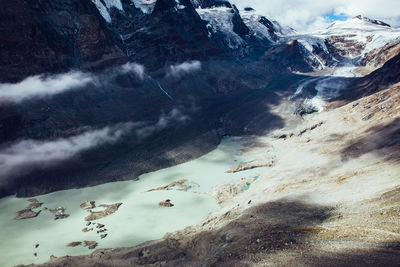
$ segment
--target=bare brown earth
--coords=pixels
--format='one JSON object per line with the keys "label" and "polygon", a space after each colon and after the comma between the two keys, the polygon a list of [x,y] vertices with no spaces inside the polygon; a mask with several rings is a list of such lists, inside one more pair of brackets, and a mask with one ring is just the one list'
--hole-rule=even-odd
{"label": "bare brown earth", "polygon": [[[274,163],[256,180],[238,182],[249,186],[248,190],[232,190],[233,185],[223,185],[216,188],[214,194],[221,203],[221,209],[210,215],[198,224],[178,232],[166,234],[163,239],[149,242],[131,248],[101,249],[88,256],[53,258],[43,266],[400,266],[400,90],[395,85],[384,90],[338,108],[334,108],[316,115],[309,115],[297,122],[263,137],[245,137],[243,155],[268,161],[273,159]],[[281,106],[270,106],[285,120],[293,115],[281,113]]]}

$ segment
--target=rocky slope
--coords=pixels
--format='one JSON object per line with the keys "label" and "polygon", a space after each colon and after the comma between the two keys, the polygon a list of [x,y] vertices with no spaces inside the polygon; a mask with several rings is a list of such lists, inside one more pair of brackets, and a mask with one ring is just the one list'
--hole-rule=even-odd
{"label": "rocky slope", "polygon": [[392,58],[400,53],[400,41],[397,41],[393,43],[390,43],[381,48],[378,48],[374,49],[367,54],[365,55],[360,64],[361,66],[357,71],[361,73],[363,75],[367,75],[383,66],[386,62]]}
{"label": "rocky slope", "polygon": [[214,192],[222,206],[218,212],[211,214],[201,222],[182,231],[165,235],[163,239],[146,243],[136,247],[105,250],[101,249],[88,256],[54,258],[44,266],[82,266],[86,265],[119,266],[258,266],[262,265],[277,266],[374,266],[378,265],[397,266],[400,259],[399,248],[400,239],[399,210],[400,206],[398,174],[400,170],[399,110],[398,105],[400,98],[399,84],[394,82],[374,93],[325,112],[300,118],[293,115],[289,107],[294,104],[288,101],[270,105],[272,112],[284,120],[287,126],[261,137],[243,137],[243,155],[260,160],[247,164],[256,168],[260,162],[273,162],[258,180],[247,183],[247,190],[228,190],[235,188],[235,184],[218,187]]}
{"label": "rocky slope", "polygon": [[[351,89],[343,93],[338,99],[350,99],[354,100],[362,96],[370,95],[391,85],[400,82],[400,53],[397,53],[397,55],[390,59],[380,68],[376,70],[370,74],[356,81],[349,85]],[[380,58],[380,54],[378,54],[376,58]]]}

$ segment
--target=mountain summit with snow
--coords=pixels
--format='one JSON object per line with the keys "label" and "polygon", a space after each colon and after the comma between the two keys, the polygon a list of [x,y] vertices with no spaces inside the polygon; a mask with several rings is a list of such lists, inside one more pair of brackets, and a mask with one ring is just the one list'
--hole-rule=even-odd
{"label": "mountain summit with snow", "polygon": [[328,67],[335,66],[344,62],[357,65],[361,64],[368,54],[397,41],[400,40],[400,29],[394,28],[383,22],[359,16],[343,21],[337,21],[333,23],[325,29],[318,30],[307,34],[290,34],[283,37],[284,41],[297,40],[302,45],[314,67],[321,69]]}

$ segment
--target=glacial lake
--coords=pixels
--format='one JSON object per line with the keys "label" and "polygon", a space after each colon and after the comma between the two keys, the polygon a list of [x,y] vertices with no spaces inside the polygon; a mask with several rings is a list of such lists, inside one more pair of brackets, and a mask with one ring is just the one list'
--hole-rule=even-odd
{"label": "glacial lake", "polygon": [[[219,207],[218,203],[210,194],[214,186],[232,182],[245,178],[256,177],[264,168],[260,168],[236,173],[226,173],[226,171],[244,161],[240,155],[242,144],[241,138],[232,137],[223,140],[215,150],[199,158],[189,162],[157,171],[141,175],[138,180],[134,181],[115,182],[86,188],[60,191],[35,197],[40,202],[44,202],[42,206],[33,211],[43,210],[37,217],[20,220],[14,220],[16,212],[22,210],[30,204],[27,198],[18,198],[11,196],[0,199],[0,224],[1,234],[0,253],[1,257],[0,266],[13,266],[19,264],[43,263],[49,260],[51,255],[58,257],[89,254],[95,251],[81,245],[74,247],[66,246],[72,242],[95,241],[99,243],[96,249],[132,246],[148,241],[162,238],[166,233],[181,230],[200,221],[211,212],[216,211]],[[96,205],[122,203],[118,210],[113,214],[97,220],[88,227],[85,219],[90,213],[79,206],[85,201],[95,201]],[[159,190],[148,192],[148,190],[164,186],[183,179],[187,179],[186,185],[193,187],[186,191],[179,187],[175,187],[171,190]],[[71,215],[64,219],[54,220],[54,214],[43,208],[53,209],[61,207],[67,208],[65,213]],[[160,207],[158,203],[169,198],[174,207]],[[96,223],[103,224],[107,231],[97,233]],[[86,227],[95,229],[88,232],[81,231]],[[101,238],[101,234],[107,234],[106,238]],[[97,208],[92,211],[102,210]]]}

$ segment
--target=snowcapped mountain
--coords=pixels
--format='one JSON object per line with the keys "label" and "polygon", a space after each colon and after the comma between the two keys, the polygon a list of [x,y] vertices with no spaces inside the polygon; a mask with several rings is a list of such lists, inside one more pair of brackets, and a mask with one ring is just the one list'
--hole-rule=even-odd
{"label": "snowcapped mountain", "polygon": [[370,52],[400,40],[400,29],[390,27],[390,25],[380,21],[374,20],[360,16],[358,16],[344,21],[339,21],[335,22],[325,29],[320,30],[307,34],[290,34],[283,37],[284,41],[294,40],[298,40],[299,42],[309,54],[309,58],[318,63],[316,66],[320,69],[337,65],[342,62],[351,63],[359,66],[366,56]]}
{"label": "snowcapped mountain", "polygon": [[[244,10],[240,12],[235,5],[231,5],[228,1],[214,0],[186,0],[166,1],[162,0],[158,1],[150,0],[131,0],[130,6],[124,4],[119,0],[91,0],[95,5],[103,18],[109,26],[112,25],[118,26],[121,22],[119,16],[132,16],[133,11],[131,7],[133,5],[147,15],[154,15],[157,11],[157,6],[165,11],[168,7],[170,13],[178,16],[183,13],[187,13],[194,8],[196,12],[205,24],[198,23],[197,27],[206,29],[212,42],[222,49],[240,54],[246,54],[247,47],[254,46],[255,41],[257,46],[266,46],[277,41],[277,28],[280,33],[286,29],[275,22],[269,21],[266,17],[258,15],[252,10]],[[197,20],[185,22],[189,24],[193,23]],[[123,32],[122,36],[128,35]]]}

